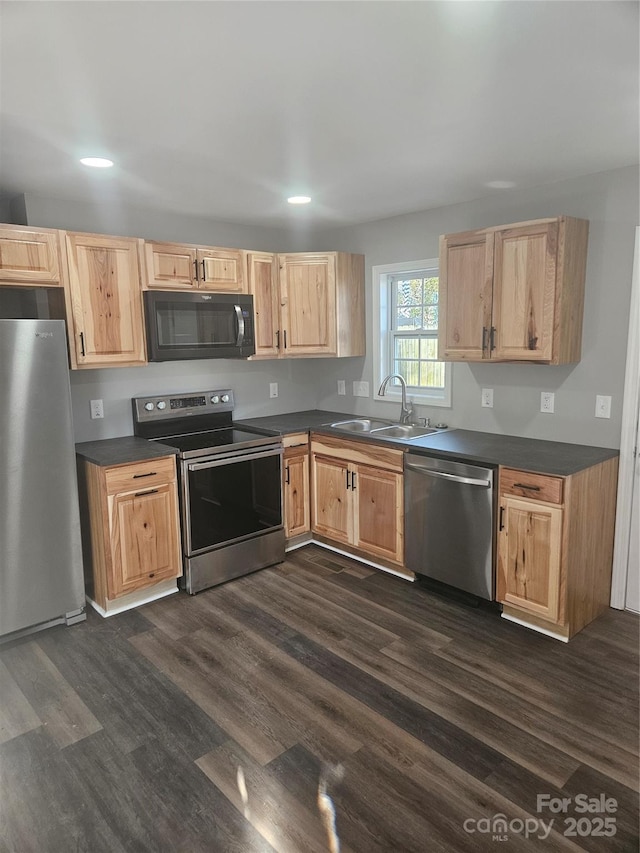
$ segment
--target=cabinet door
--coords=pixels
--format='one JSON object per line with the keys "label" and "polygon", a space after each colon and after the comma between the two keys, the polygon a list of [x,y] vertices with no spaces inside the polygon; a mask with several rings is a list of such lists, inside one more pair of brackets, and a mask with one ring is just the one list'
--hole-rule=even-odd
{"label": "cabinet door", "polygon": [[146,491],[115,494],[109,498],[109,512],[111,524],[111,545],[113,557],[113,575],[107,579],[108,597],[114,598],[167,579],[181,576],[180,542],[178,528],[177,492],[175,483],[167,483]]}
{"label": "cabinet door", "polygon": [[198,286],[198,269],[196,265],[196,252],[195,248],[173,244],[164,243],[144,242],[145,269],[144,273],[146,286],[151,289],[169,288],[174,289],[192,289]]}
{"label": "cabinet door", "polygon": [[60,285],[59,249],[59,232],[49,232],[7,227],[1,227],[0,232],[0,282],[9,282],[13,284],[36,285]]}
{"label": "cabinet door", "polygon": [[247,267],[249,291],[254,296],[255,330],[255,339],[256,353],[254,357],[277,357],[279,353],[279,305],[277,268],[275,255],[268,253],[249,253],[247,257]]}
{"label": "cabinet door", "polygon": [[499,533],[497,595],[499,601],[513,605],[553,622],[558,621],[561,572],[561,543],[563,510],[558,507],[547,506],[540,503],[503,496],[501,500],[501,509],[503,528]]}
{"label": "cabinet door", "polygon": [[489,345],[491,321],[493,262],[493,234],[470,232],[459,234],[442,236],[440,243],[439,303],[440,307],[439,340],[439,357],[446,359],[477,361],[490,357]]}
{"label": "cabinet door", "polygon": [[198,249],[197,254],[199,285],[200,289],[229,293],[238,292],[247,292],[244,273],[243,255],[241,250],[225,249]]}
{"label": "cabinet door", "polygon": [[284,355],[336,355],[336,302],[335,279],[335,255],[294,254],[280,256],[281,327],[283,338],[281,344]]}
{"label": "cabinet door", "polygon": [[114,238],[98,235],[69,233],[66,237],[69,272],[69,284],[74,326],[75,354],[78,366],[146,364],[142,304],[136,239]]}
{"label": "cabinet door", "polygon": [[550,223],[542,223],[496,231],[495,237],[493,312],[493,324],[496,330],[494,358],[511,360],[548,361],[552,358],[556,283],[556,268],[558,237],[558,221]]}
{"label": "cabinet door", "polygon": [[351,492],[347,488],[347,476],[349,472],[347,464],[330,458],[313,454],[313,478],[312,527],[314,531],[337,541],[347,543],[351,543],[353,526]]}
{"label": "cabinet door", "polygon": [[285,451],[284,462],[284,522],[286,539],[308,532],[310,528],[309,461],[309,454],[305,451],[297,451],[293,450]]}
{"label": "cabinet door", "polygon": [[363,465],[353,466],[351,479],[356,508],[355,515],[354,544],[374,557],[378,556],[402,564],[403,560],[403,479],[401,474],[391,472]]}

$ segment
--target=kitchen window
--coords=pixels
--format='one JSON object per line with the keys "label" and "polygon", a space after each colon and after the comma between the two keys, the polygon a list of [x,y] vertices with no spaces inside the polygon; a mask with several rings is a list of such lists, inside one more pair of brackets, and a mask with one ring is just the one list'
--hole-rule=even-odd
{"label": "kitchen window", "polygon": [[[419,405],[451,406],[451,365],[438,360],[438,327],[439,313],[438,296],[439,268],[437,259],[373,267],[374,317],[374,382],[376,391],[384,377],[392,373],[399,373],[406,379],[408,396]],[[376,399],[400,398],[400,385],[397,381],[389,385],[384,398],[375,395]]]}

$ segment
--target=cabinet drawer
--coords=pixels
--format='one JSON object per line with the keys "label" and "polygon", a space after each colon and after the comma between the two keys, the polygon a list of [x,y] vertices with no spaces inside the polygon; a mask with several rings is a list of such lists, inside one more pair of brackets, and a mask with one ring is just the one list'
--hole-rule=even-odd
{"label": "cabinet drawer", "polygon": [[402,473],[403,469],[403,451],[392,449],[371,443],[354,441],[350,439],[335,438],[331,436],[312,434],[311,449],[313,453],[320,454],[338,459],[347,463],[364,464]]}
{"label": "cabinet drawer", "polygon": [[175,457],[171,456],[109,468],[105,473],[105,479],[107,494],[138,490],[142,491],[160,484],[175,481],[176,475]]}
{"label": "cabinet drawer", "polygon": [[283,445],[285,449],[297,447],[308,447],[309,443],[309,434],[305,432],[303,433],[296,433],[283,436]]}
{"label": "cabinet drawer", "polygon": [[537,474],[504,468],[500,470],[500,494],[529,498],[533,500],[538,500],[550,503],[561,504],[563,500],[563,478]]}

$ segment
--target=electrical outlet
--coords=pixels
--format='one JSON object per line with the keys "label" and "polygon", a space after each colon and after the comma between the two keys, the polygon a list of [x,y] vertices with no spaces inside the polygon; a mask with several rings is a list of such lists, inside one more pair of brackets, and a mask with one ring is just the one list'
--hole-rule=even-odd
{"label": "electrical outlet", "polygon": [[104,418],[104,408],[102,399],[95,400],[91,400],[90,405],[91,419],[100,419]]}
{"label": "electrical outlet", "polygon": [[369,381],[353,381],[353,395],[360,397],[369,397]]}
{"label": "electrical outlet", "polygon": [[345,380],[337,380],[337,391],[338,395],[342,396],[346,395],[346,385]]}
{"label": "electrical outlet", "polygon": [[483,388],[482,390],[481,403],[482,407],[486,407],[493,408],[493,389],[489,388]]}
{"label": "electrical outlet", "polygon": [[278,396],[278,383],[274,382],[272,382],[269,386],[269,394],[270,398],[277,398]]}
{"label": "electrical outlet", "polygon": [[596,395],[595,417],[600,418],[611,418],[611,396],[606,396]]}
{"label": "electrical outlet", "polygon": [[544,413],[554,413],[554,404],[555,394],[552,392],[541,392],[540,407],[540,411]]}

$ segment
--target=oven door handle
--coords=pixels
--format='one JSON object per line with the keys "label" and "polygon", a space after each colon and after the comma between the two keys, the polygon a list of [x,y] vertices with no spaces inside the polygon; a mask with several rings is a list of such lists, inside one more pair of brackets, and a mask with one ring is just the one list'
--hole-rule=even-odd
{"label": "oven door handle", "polygon": [[194,472],[230,464],[264,458],[277,455],[283,455],[282,447],[273,449],[253,452],[245,454],[241,453],[227,454],[221,454],[212,459],[204,462],[194,463],[189,463],[187,466],[189,472]]}
{"label": "oven door handle", "polygon": [[243,343],[244,339],[245,331],[245,323],[240,305],[234,305],[234,309],[236,316],[238,328],[238,333],[236,343],[236,347],[241,347]]}

